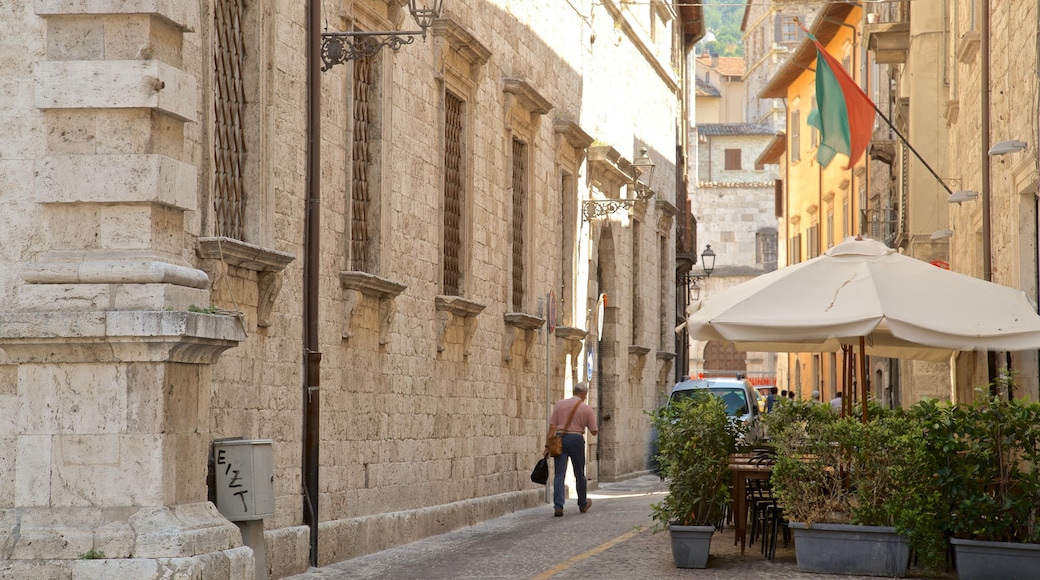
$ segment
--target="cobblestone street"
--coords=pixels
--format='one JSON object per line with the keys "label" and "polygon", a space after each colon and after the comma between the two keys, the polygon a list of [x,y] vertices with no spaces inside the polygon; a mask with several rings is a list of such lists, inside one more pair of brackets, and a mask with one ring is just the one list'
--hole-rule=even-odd
{"label": "cobblestone street", "polygon": [[[579,514],[574,500],[568,500],[564,517],[555,519],[551,505],[522,511],[453,532],[307,572],[290,578],[298,580],[371,579],[379,578],[402,579],[493,579],[664,578],[742,579],[755,578],[784,579],[832,579],[837,576],[801,572],[797,569],[793,542],[789,547],[778,546],[776,560],[770,561],[761,555],[759,543],[749,546],[742,557],[731,526],[713,536],[708,569],[678,569],[673,564],[668,534],[654,534],[649,505],[661,500],[666,486],[654,475],[635,479],[604,485],[589,495],[594,503],[588,513]],[[955,574],[927,574],[911,568],[908,577],[953,579]]]}

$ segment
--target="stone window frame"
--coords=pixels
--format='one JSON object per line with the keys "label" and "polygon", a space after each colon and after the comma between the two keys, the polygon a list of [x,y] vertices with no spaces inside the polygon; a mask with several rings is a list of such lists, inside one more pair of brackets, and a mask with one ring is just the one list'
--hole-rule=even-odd
{"label": "stone window frame", "polygon": [[[241,239],[217,233],[216,215],[213,203],[216,192],[216,152],[210,147],[205,166],[208,180],[204,208],[200,213],[203,235],[197,239],[196,253],[201,261],[200,268],[207,272],[211,290],[228,276],[230,266],[244,270],[247,278],[255,278],[258,298],[257,311],[257,327],[264,328],[271,326],[273,305],[281,289],[284,268],[295,259],[295,255],[274,249],[273,222],[274,192],[270,177],[270,161],[267,153],[273,121],[263,100],[271,80],[260,63],[269,61],[271,46],[265,43],[273,21],[265,17],[263,6],[242,1],[239,24],[243,43],[240,67],[244,95],[240,122],[243,143],[254,144],[249,154],[242,150],[241,164],[243,201]],[[207,71],[211,93],[217,84],[215,22],[216,12],[209,13],[211,37],[206,46],[209,51],[211,65]],[[211,98],[208,103],[207,126],[211,135],[215,134],[216,118],[215,101]]]}
{"label": "stone window frame", "polygon": [[[389,166],[383,162],[388,133],[392,107],[392,82],[389,61],[393,56],[393,51],[382,51],[368,59],[375,79],[370,88],[375,104],[369,112],[374,120],[369,130],[371,136],[370,167],[367,176],[370,185],[368,209],[374,213],[366,223],[370,236],[365,248],[365,270],[354,270],[353,239],[351,234],[353,223],[353,167],[355,82],[357,61],[352,61],[342,69],[346,110],[351,111],[344,137],[347,141],[346,153],[344,216],[345,235],[343,253],[343,269],[339,273],[340,286],[343,292],[343,312],[341,338],[348,340],[355,335],[357,317],[364,311],[360,307],[366,297],[376,302],[378,344],[384,346],[389,345],[391,327],[397,311],[397,298],[408,286],[384,275],[382,261],[385,239],[382,234],[389,230],[390,203],[389,182],[384,175]],[[374,31],[394,29],[394,16],[390,11],[378,12],[363,4],[355,3],[348,14],[341,5],[342,30]]]}
{"label": "stone window frame", "polygon": [[[528,160],[526,181],[528,194],[523,201],[525,207],[512,209],[511,223],[518,213],[528,216],[534,216],[537,201],[532,193],[540,188],[532,180],[536,176],[537,140],[542,118],[555,107],[525,78],[506,78],[502,80],[502,90],[504,97],[504,150],[508,151],[511,159],[515,141],[524,142]],[[526,365],[530,363],[529,355],[537,330],[545,323],[544,317],[531,315],[533,296],[530,292],[524,292],[523,302],[518,310],[512,299],[516,282],[513,278],[518,268],[510,267],[508,311],[504,315],[505,328],[503,350],[504,360],[508,362],[513,358],[513,344],[521,337],[523,359]],[[526,264],[533,264],[535,244],[526,243],[533,240],[534,220],[528,219],[523,225],[523,230],[520,234],[525,242],[519,257]],[[533,287],[533,268],[522,268],[524,279],[519,282],[525,290]],[[514,188],[512,170],[515,164],[510,161],[504,189],[512,194]]]}
{"label": "stone window frame", "polygon": [[[441,18],[436,19],[430,28],[433,46],[435,75],[440,85],[440,121],[438,125],[443,132],[446,94],[450,92],[466,104],[467,151],[472,151],[473,104],[491,52],[477,37],[449,13],[445,13]],[[478,326],[477,317],[486,306],[464,297],[439,294],[434,297],[434,305],[437,352],[438,356],[447,351],[449,332],[457,320],[461,327],[463,358],[472,355],[471,345]],[[460,281],[460,293],[467,293],[466,265],[472,258],[472,224],[468,218],[472,213],[472,164],[467,162],[464,183],[463,254],[459,257],[463,265],[463,277]],[[445,139],[442,132],[440,150],[443,155]],[[443,271],[443,261],[438,271]]]}
{"label": "stone window frame", "polygon": [[586,330],[575,326],[579,313],[577,308],[578,298],[574,274],[580,259],[581,207],[580,185],[581,167],[585,161],[587,148],[592,145],[594,139],[566,114],[561,114],[553,123],[557,183],[560,187],[558,200],[560,209],[561,230],[560,249],[561,254],[560,289],[556,299],[561,303],[557,309],[560,320],[555,329],[555,337],[563,342],[557,350],[556,368],[561,369],[570,356],[569,375],[576,381],[580,354],[587,336]]}

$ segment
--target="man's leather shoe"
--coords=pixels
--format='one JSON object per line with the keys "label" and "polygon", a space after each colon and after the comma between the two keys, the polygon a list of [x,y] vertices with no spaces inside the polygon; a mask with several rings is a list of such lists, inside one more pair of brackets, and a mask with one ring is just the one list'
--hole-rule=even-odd
{"label": "man's leather shoe", "polygon": [[582,513],[586,513],[589,509],[591,506],[591,499],[587,499],[585,504],[583,505],[585,506],[580,507],[580,512]]}

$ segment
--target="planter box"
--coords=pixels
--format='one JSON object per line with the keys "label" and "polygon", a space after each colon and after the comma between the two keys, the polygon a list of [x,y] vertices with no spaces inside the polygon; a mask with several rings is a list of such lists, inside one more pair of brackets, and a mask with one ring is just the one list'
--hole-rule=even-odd
{"label": "planter box", "polygon": [[906,538],[896,533],[894,527],[815,523],[808,529],[800,522],[791,522],[789,527],[793,530],[798,568],[802,571],[822,573],[892,577],[904,577],[909,563],[909,550]]}
{"label": "planter box", "polygon": [[672,524],[669,528],[673,558],[676,566],[680,568],[705,568],[707,563],[711,538],[715,530],[714,526],[684,526]]}
{"label": "planter box", "polygon": [[1036,578],[1040,567],[1040,544],[982,541],[951,538],[950,542],[953,547],[955,559],[955,566],[960,580],[999,578],[1005,580]]}

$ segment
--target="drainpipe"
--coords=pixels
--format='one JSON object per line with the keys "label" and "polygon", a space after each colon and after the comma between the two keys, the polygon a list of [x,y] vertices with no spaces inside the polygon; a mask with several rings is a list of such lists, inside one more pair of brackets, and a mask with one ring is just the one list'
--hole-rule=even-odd
{"label": "drainpipe", "polygon": [[320,120],[321,60],[321,5],[318,0],[307,0],[307,123],[305,235],[303,276],[304,292],[303,317],[303,432],[302,467],[304,503],[303,507],[304,521],[310,526],[310,566],[318,567],[318,526],[319,522],[318,493],[320,422],[320,363],[321,357],[318,331],[319,309],[320,191],[320,152],[321,130]]}
{"label": "drainpipe", "polygon": [[[992,281],[991,230],[991,159],[988,153],[991,139],[990,130],[990,112],[991,100],[990,77],[990,0],[984,0],[982,4],[980,45],[981,75],[981,145],[982,165],[981,169],[982,183],[982,235],[983,273],[985,281]],[[996,390],[995,383],[997,375],[997,359],[995,351],[987,351],[987,377],[992,389]]]}

